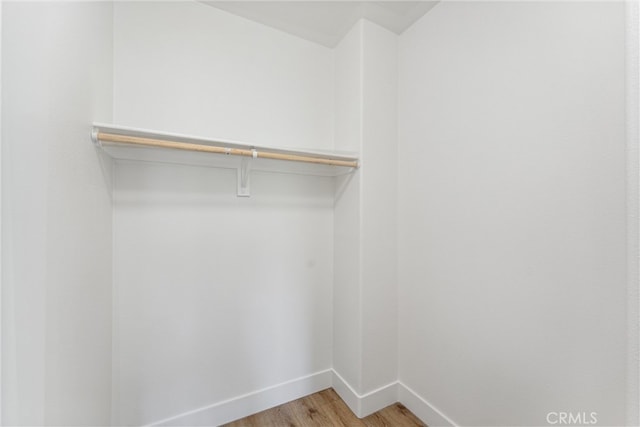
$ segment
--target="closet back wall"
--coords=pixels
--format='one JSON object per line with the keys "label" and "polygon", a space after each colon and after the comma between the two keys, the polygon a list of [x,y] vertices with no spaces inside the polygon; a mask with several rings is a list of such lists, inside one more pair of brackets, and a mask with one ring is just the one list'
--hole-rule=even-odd
{"label": "closet back wall", "polygon": [[[330,178],[260,173],[252,173],[251,198],[236,198],[236,171],[188,166],[117,162],[114,171],[114,423],[132,425],[156,421],[331,368],[332,329],[333,186]],[[285,146],[333,148],[333,51],[196,2],[117,3],[114,7],[114,121],[119,124]]]}

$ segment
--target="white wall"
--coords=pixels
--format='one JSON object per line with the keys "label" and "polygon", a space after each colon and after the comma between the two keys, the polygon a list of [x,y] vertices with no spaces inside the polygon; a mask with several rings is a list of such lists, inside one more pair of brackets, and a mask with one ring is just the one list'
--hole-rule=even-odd
{"label": "white wall", "polygon": [[[352,174],[336,179],[336,196],[334,210],[334,226],[333,329],[333,367],[340,376],[359,393],[361,389],[362,330],[361,286],[361,175],[359,170]],[[335,143],[336,149],[361,153],[362,145],[362,55],[363,21],[359,21],[342,40],[335,49]]]}
{"label": "white wall", "polygon": [[397,381],[397,249],[396,245],[397,233],[396,198],[397,192],[397,35],[369,21],[363,21],[363,63],[362,168],[361,172],[362,222],[362,303],[363,353],[362,362],[362,392],[367,393]]}
{"label": "white wall", "polygon": [[545,425],[547,411],[597,412],[598,425],[623,425],[625,412],[625,250],[624,3],[518,3],[442,2],[401,36],[399,56],[399,180],[400,380],[460,425]]}
{"label": "white wall", "polygon": [[117,2],[115,8],[114,121],[123,125],[195,134],[267,145],[314,148],[333,148],[333,50],[191,0],[187,2]]}
{"label": "white wall", "polygon": [[252,198],[237,198],[234,193],[236,176],[233,170],[120,162],[116,168],[115,217],[115,247],[116,321],[114,333],[118,348],[114,355],[116,396],[116,423],[131,425],[150,423],[327,369],[331,367],[332,185],[328,178],[290,176],[285,179],[276,175],[253,173]]}
{"label": "white wall", "polygon": [[110,425],[111,365],[111,214],[109,164],[99,157],[89,138],[90,122],[95,119],[109,121],[111,114],[111,86],[112,6],[107,3],[12,3],[3,3],[2,42],[2,123],[3,287],[2,291],[3,339],[3,425]]}
{"label": "white wall", "polygon": [[640,425],[640,222],[637,214],[640,210],[640,5],[636,2],[625,2],[626,6],[625,44],[626,54],[625,63],[626,85],[626,136],[627,180],[626,184],[627,196],[627,323],[627,398],[626,410],[627,412],[626,425]]}
{"label": "white wall", "polygon": [[[328,369],[332,366],[333,187],[331,178],[259,173],[252,173],[250,198],[236,198],[236,171],[185,166],[120,162],[115,166],[114,215],[114,424],[142,424],[179,416],[169,423],[192,422],[193,418],[179,418],[181,414]],[[116,3],[115,8],[114,118],[119,124],[287,146],[333,148],[333,51],[195,2]],[[200,411],[202,423],[213,423],[215,408]]]}
{"label": "white wall", "polygon": [[353,174],[337,180],[334,216],[334,264],[334,368],[340,377],[336,386],[338,392],[358,416],[363,416],[395,401],[395,390],[394,386],[369,401],[367,395],[377,389],[395,383],[397,376],[397,303],[396,264],[396,170],[397,134],[396,122],[397,64],[397,35],[365,19],[355,25],[336,48],[336,72],[335,76],[336,104],[336,149],[359,151],[362,167]]}
{"label": "white wall", "polygon": [[[2,384],[3,375],[2,350],[2,345],[3,341],[2,336],[3,331],[2,300],[2,256],[2,199],[1,195],[2,183],[2,156],[1,158],[2,150],[2,126],[1,101],[0,104],[0,384]],[[1,89],[2,51],[2,3],[0,3],[0,101],[2,98]],[[0,424],[2,424],[3,414],[2,410],[3,404],[2,386],[0,386]]]}

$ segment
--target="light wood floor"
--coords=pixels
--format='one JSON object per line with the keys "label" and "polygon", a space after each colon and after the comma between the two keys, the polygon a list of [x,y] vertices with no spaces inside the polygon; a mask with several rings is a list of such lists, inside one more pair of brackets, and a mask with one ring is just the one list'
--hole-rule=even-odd
{"label": "light wood floor", "polygon": [[426,426],[418,418],[401,404],[396,403],[362,419],[357,418],[340,398],[333,389],[328,389],[250,416],[225,425],[227,427],[331,427],[335,426],[352,427],[405,427]]}

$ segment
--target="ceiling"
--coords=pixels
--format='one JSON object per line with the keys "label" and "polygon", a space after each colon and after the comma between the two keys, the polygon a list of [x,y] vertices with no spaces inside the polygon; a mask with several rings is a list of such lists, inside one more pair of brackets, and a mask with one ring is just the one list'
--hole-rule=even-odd
{"label": "ceiling", "polygon": [[286,32],[320,44],[329,47],[335,47],[338,43],[359,19],[365,18],[397,34],[401,33],[421,17],[437,3],[437,1],[401,1],[279,1],[246,1],[242,0],[226,1],[204,0],[205,4]]}

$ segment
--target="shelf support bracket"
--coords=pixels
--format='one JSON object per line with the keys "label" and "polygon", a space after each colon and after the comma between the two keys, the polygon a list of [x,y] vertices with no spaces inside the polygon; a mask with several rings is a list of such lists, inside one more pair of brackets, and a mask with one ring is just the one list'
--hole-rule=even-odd
{"label": "shelf support bracket", "polygon": [[251,162],[251,158],[257,158],[257,151],[254,149],[252,149],[252,157],[242,157],[240,165],[237,171],[237,197],[250,197],[250,178]]}

